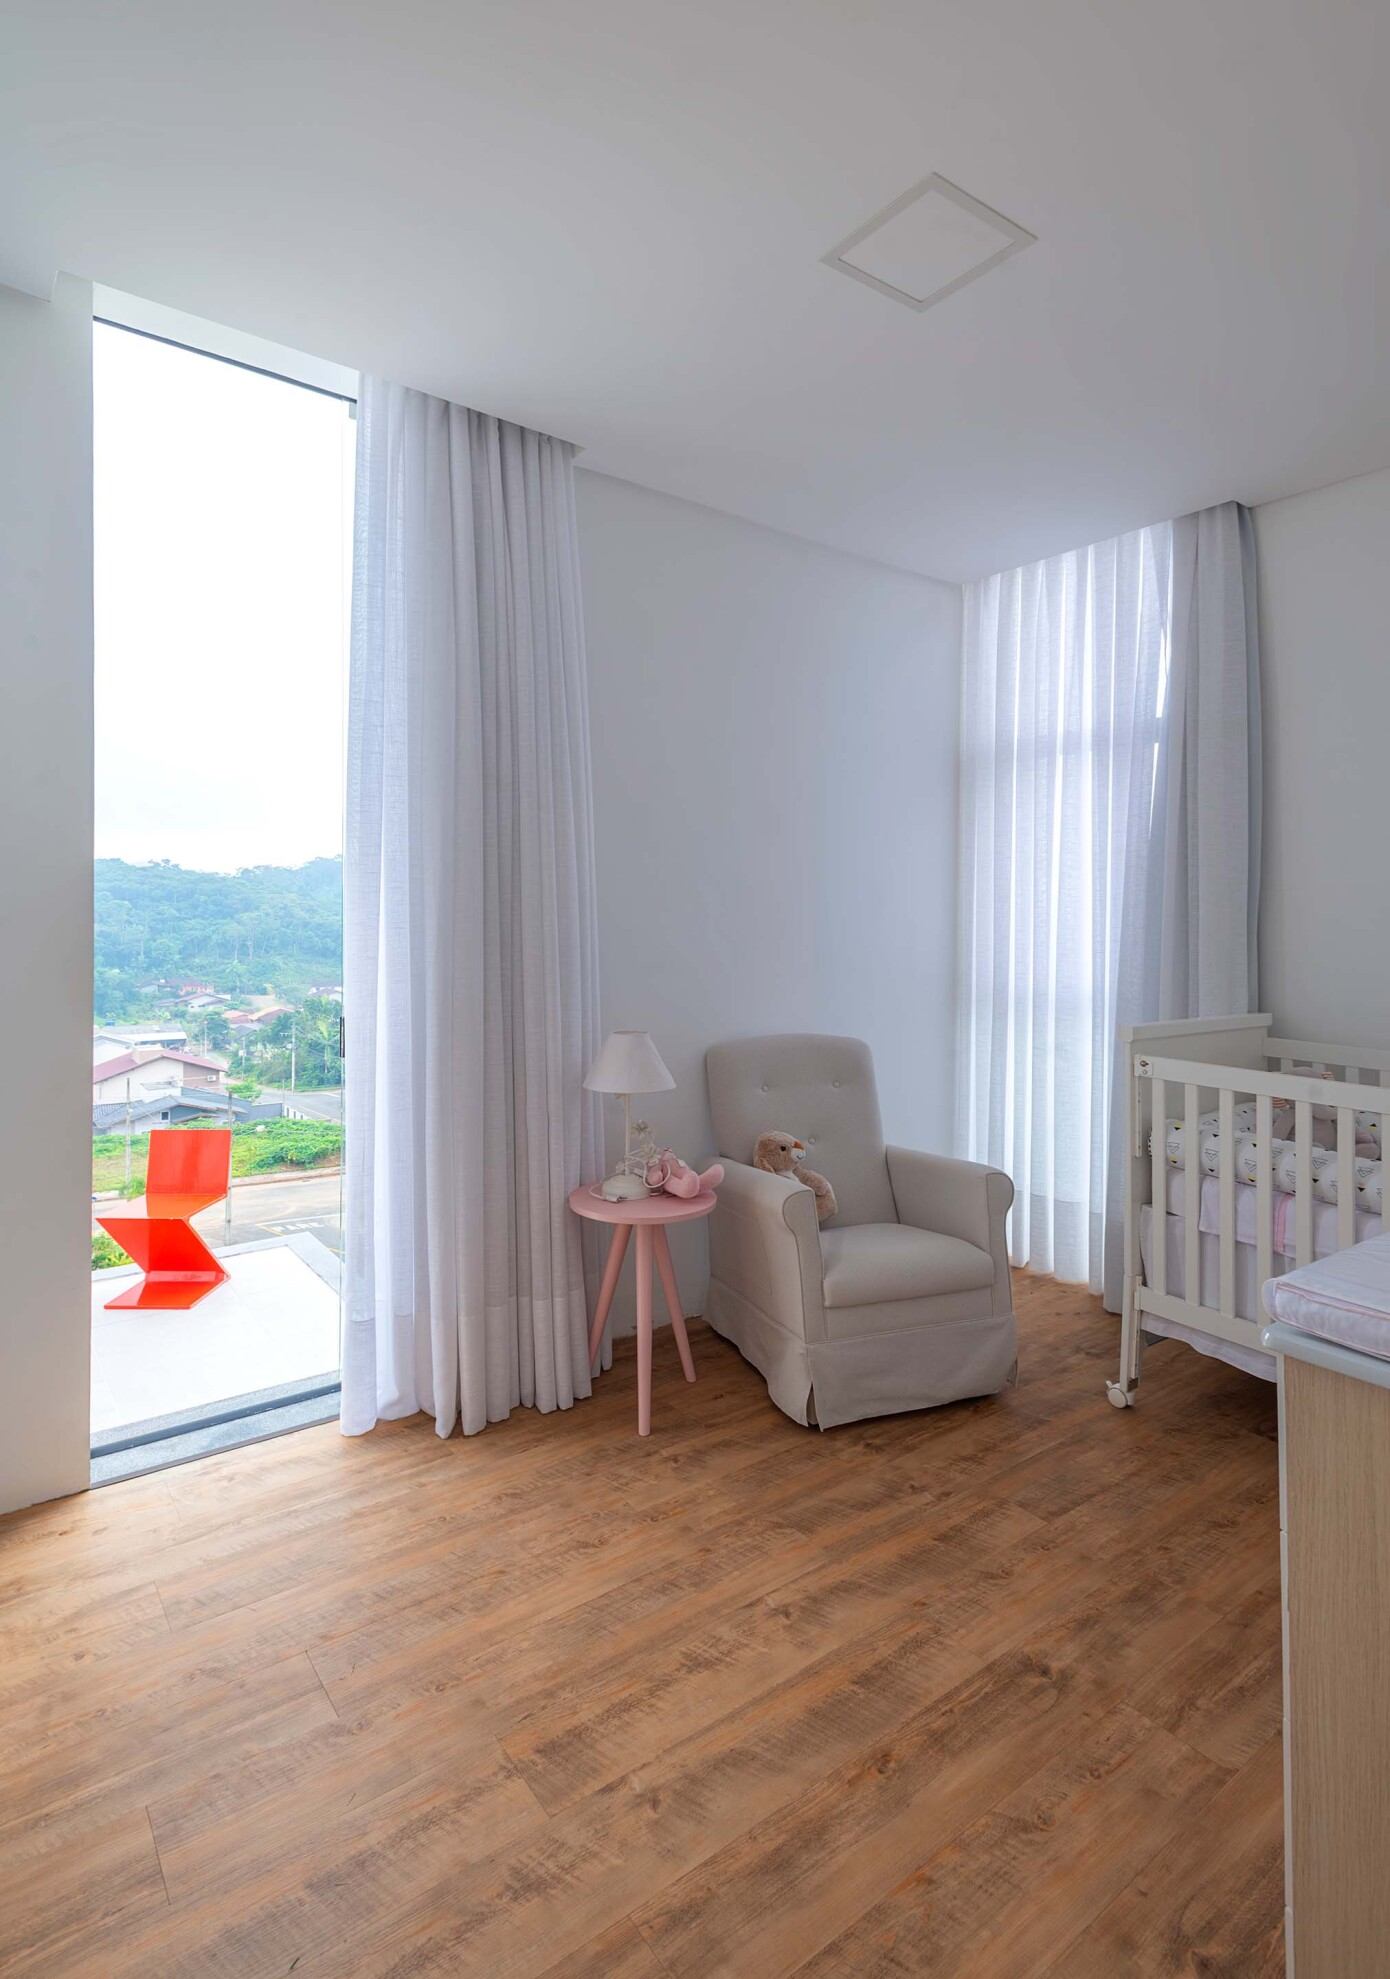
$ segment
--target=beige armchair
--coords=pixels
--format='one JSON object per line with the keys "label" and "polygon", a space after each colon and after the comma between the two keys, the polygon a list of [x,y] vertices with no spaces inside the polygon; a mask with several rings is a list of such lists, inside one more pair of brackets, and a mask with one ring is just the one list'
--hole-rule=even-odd
{"label": "beige armchair", "polygon": [[[707,1051],[706,1069],[715,1138],[726,1173],[711,1222],[711,1281],[705,1317],[763,1373],[775,1404],[799,1423],[831,1425],[995,1393],[1015,1378],[1016,1338],[1004,1228],[1014,1191],[1007,1174],[978,1164],[884,1145],[870,1050],[857,1040],[814,1034],[730,1041]],[[805,1140],[808,1166],[827,1175],[838,1199],[837,1215],[818,1227],[813,1193],[794,1179],[757,1170],[748,1164],[757,1135],[777,1128]]]}

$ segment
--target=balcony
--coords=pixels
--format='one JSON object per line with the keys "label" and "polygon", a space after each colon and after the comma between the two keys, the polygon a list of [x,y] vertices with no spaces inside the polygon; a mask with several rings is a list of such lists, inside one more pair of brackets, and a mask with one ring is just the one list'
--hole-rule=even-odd
{"label": "balcony", "polygon": [[[336,1415],[340,1342],[340,1172],[335,1170],[235,1180],[228,1201],[196,1215],[192,1224],[229,1272],[229,1278],[188,1311],[106,1310],[106,1301],[141,1275],[130,1264],[94,1271],[92,1279],[92,1410],[93,1482],[103,1482]],[[112,1205],[141,1214],[142,1201]]]}

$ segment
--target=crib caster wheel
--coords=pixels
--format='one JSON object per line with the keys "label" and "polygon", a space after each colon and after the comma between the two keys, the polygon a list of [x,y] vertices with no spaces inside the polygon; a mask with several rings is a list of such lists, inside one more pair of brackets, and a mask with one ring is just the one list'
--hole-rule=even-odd
{"label": "crib caster wheel", "polygon": [[1117,1382],[1109,1381],[1106,1385],[1107,1398],[1113,1407],[1120,1409],[1132,1407],[1134,1403],[1134,1397],[1132,1392],[1127,1390]]}

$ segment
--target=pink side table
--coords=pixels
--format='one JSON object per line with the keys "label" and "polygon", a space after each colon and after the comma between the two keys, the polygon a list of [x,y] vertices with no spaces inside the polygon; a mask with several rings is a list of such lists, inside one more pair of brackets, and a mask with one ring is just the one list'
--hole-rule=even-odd
{"label": "pink side table", "polygon": [[579,1216],[614,1227],[589,1340],[590,1366],[596,1361],[617,1281],[633,1229],[637,1232],[636,1279],[638,1375],[638,1434],[648,1436],[651,1428],[652,1326],[651,1266],[654,1258],[662,1283],[685,1378],[692,1383],[696,1377],[664,1226],[707,1216],[716,1205],[716,1195],[709,1190],[684,1200],[662,1192],[636,1201],[607,1202],[593,1192],[592,1185],[582,1184],[569,1195],[569,1207]]}

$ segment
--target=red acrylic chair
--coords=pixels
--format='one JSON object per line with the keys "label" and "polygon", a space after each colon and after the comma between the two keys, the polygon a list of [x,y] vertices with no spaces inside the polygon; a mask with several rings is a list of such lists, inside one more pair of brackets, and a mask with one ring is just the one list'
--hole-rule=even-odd
{"label": "red acrylic chair", "polygon": [[231,1129],[150,1130],[144,1217],[100,1216],[95,1219],[146,1273],[142,1281],[106,1302],[106,1309],[124,1308],[188,1310],[229,1276],[191,1226],[190,1217],[225,1197],[230,1183]]}

